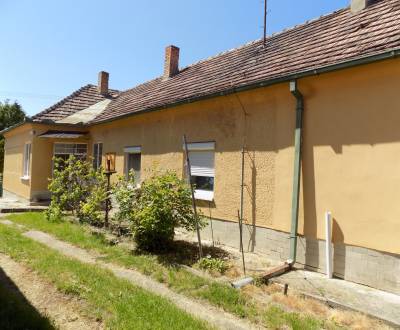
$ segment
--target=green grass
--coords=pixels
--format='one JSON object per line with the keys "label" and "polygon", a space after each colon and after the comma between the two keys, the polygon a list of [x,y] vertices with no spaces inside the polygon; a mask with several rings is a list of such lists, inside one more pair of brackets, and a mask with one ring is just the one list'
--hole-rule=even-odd
{"label": "green grass", "polygon": [[165,284],[175,291],[190,297],[202,299],[213,305],[220,307],[229,312],[243,318],[247,318],[254,322],[258,322],[269,328],[280,328],[284,326],[288,326],[294,329],[318,329],[332,326],[326,322],[310,316],[298,313],[289,313],[276,306],[272,306],[268,308],[258,306],[249,301],[248,297],[241,292],[227,285],[215,282],[193,274],[181,268],[167,264],[154,255],[137,255],[120,246],[111,246],[100,236],[92,235],[84,226],[69,222],[52,223],[47,221],[42,213],[27,213],[25,214],[14,214],[9,216],[10,220],[28,227],[49,233],[60,239],[71,243],[82,248],[95,251],[101,254],[103,260],[129,268],[133,268]]}
{"label": "green grass", "polygon": [[3,282],[4,280],[0,282],[0,329],[16,330],[19,329],[35,329],[46,330],[55,329],[50,320],[42,315],[24,298],[22,294],[5,286]]}
{"label": "green grass", "polygon": [[68,258],[40,244],[22,236],[20,230],[0,225],[0,252],[7,254],[14,259],[25,263],[45,278],[53,282],[60,291],[70,295],[75,295],[87,301],[87,309],[85,313],[97,319],[103,319],[108,328],[117,329],[204,329],[209,328],[204,322],[197,320],[175,306],[167,300],[135,286],[127,281],[117,278],[109,271]]}

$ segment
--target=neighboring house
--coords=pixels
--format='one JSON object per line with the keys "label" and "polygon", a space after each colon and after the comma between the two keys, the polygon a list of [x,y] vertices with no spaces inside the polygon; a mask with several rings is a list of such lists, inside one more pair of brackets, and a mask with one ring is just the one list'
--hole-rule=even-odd
{"label": "neighboring house", "polygon": [[[192,164],[192,174],[197,185],[196,195],[203,213],[213,219],[214,240],[234,246],[238,246],[237,212],[240,207],[242,151],[244,147],[244,218],[248,228],[244,231],[246,250],[266,252],[271,258],[284,261],[292,257],[295,235],[289,235],[292,223],[296,232],[297,210],[299,215],[296,262],[319,271],[325,271],[325,211],[331,211],[333,216],[334,272],[336,276],[400,294],[400,128],[400,0],[365,1],[353,0],[351,9],[344,9],[268,37],[264,47],[262,39],[179,69],[179,48],[167,46],[163,76],[122,92],[108,89],[108,73],[100,72],[98,86],[87,85],[58,103],[21,124],[6,130],[4,184],[5,191],[30,200],[48,199],[47,185],[52,173],[52,156],[67,157],[72,154],[82,157],[92,156],[95,167],[105,163],[105,154],[116,154],[115,167],[120,174],[134,168],[142,180],[154,169],[172,169],[183,175],[184,158],[182,136],[187,136]],[[300,137],[302,133],[301,180],[297,186],[298,163]],[[203,230],[203,237],[211,237],[211,228]],[[303,113],[303,127],[299,117]]]}

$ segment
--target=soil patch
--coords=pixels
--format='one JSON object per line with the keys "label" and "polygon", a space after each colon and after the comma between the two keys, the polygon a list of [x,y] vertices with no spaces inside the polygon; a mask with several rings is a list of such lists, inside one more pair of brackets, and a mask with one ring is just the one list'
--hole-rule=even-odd
{"label": "soil patch", "polygon": [[60,292],[51,284],[43,280],[34,272],[25,266],[14,261],[6,255],[0,254],[0,266],[3,271],[0,280],[3,286],[7,289],[16,294],[17,297],[23,295],[21,299],[25,298],[33,308],[35,308],[40,314],[49,318],[54,324],[55,328],[70,330],[83,329],[103,329],[103,324],[82,314],[82,310],[85,309],[84,302],[76,298],[65,295]]}

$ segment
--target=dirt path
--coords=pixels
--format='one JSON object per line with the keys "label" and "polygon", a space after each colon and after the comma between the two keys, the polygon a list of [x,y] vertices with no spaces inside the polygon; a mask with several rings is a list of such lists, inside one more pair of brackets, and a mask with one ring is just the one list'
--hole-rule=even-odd
{"label": "dirt path", "polygon": [[204,320],[220,329],[240,330],[261,329],[248,322],[243,320],[210,305],[204,302],[199,302],[188,298],[182,295],[176,293],[165,286],[138,272],[133,270],[120,267],[115,265],[97,261],[95,256],[85,250],[59,240],[43,232],[31,230],[22,234],[25,236],[43,244],[65,255],[86,263],[92,264],[96,264],[101,267],[108,269],[114,273],[118,278],[123,278],[140,287],[146,290],[168,299],[179,308],[196,317]]}
{"label": "dirt path", "polygon": [[6,255],[0,254],[0,266],[9,279],[0,277],[0,281],[4,282],[6,287],[12,290],[17,290],[10,285],[10,279],[33,307],[53,321],[56,327],[60,329],[70,330],[83,329],[104,329],[101,323],[89,319],[81,315],[79,311],[82,310],[83,302],[68,296],[61,293],[51,284],[45,281],[28,268],[14,261]]}

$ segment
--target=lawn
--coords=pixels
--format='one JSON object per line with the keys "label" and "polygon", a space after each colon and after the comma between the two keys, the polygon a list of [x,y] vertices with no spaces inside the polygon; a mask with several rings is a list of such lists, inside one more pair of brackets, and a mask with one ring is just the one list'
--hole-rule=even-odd
{"label": "lawn", "polygon": [[260,324],[270,328],[288,327],[294,329],[304,329],[337,328],[333,322],[322,320],[306,314],[285,311],[276,305],[262,306],[250,301],[245,294],[227,285],[213,281],[209,279],[195,275],[173,264],[169,264],[165,259],[156,255],[136,254],[120,246],[110,246],[103,237],[92,235],[87,227],[75,223],[67,222],[52,223],[47,221],[42,213],[10,214],[9,219],[16,223],[22,224],[29,228],[44,231],[60,239],[85,249],[98,252],[104,261],[111,262],[129,268],[135,269],[165,284],[175,291],[190,297],[204,300],[211,304],[222,308],[226,311]]}
{"label": "lawn", "polygon": [[[54,283],[59,290],[66,294],[77,296],[87,302],[87,310],[83,311],[86,315],[98,319],[103,320],[108,328],[117,329],[210,329],[208,325],[194,318],[178,308],[166,299],[150,293],[133,285],[127,281],[117,278],[109,271],[68,258],[48,248],[21,235],[21,230],[0,224],[0,252],[8,255],[18,261],[26,264],[40,275]],[[36,319],[28,314],[34,322],[46,322],[41,319]],[[46,323],[39,324],[38,329],[46,329]],[[11,320],[15,322],[19,320]]]}

